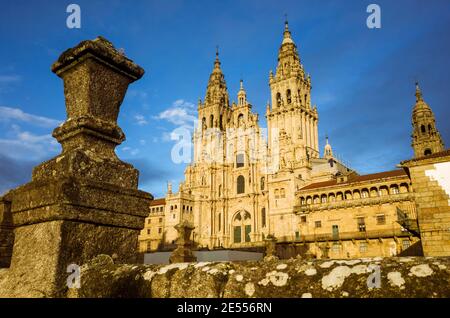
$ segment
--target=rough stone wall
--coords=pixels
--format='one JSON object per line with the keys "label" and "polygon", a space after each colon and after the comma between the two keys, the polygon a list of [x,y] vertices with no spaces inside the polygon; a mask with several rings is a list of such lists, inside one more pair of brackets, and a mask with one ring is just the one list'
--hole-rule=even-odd
{"label": "rough stone wall", "polygon": [[[238,298],[265,297],[302,297],[306,298],[329,297],[343,298],[348,297],[450,297],[450,258],[417,258],[413,257],[310,261],[301,259],[279,260],[273,259],[257,262],[179,263],[168,265],[122,265],[114,264],[112,259],[105,255],[101,255],[81,268],[80,288],[67,290],[67,297],[141,297],[146,298],[177,297],[181,298],[232,297]],[[375,274],[377,265],[379,269],[380,285],[376,284]],[[367,280],[375,283],[373,288],[368,287]]]}
{"label": "rough stone wall", "polygon": [[423,248],[425,256],[450,256],[450,156],[450,152],[445,156],[425,158],[416,161],[412,160],[404,165],[408,167],[410,173],[412,182],[414,186],[415,198],[418,210],[418,219]]}
{"label": "rough stone wall", "polygon": [[13,247],[14,241],[14,236],[12,224],[11,213],[11,203],[3,198],[0,198],[0,268],[8,268],[10,265]]}

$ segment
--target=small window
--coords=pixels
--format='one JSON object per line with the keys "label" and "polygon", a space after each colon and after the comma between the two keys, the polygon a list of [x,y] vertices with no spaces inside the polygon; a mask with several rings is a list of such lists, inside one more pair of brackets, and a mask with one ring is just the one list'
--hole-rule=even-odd
{"label": "small window", "polygon": [[421,125],[421,132],[424,133],[426,132],[425,126],[423,125]]}
{"label": "small window", "polygon": [[147,222],[149,224],[151,224],[151,219],[149,218]]}
{"label": "small window", "polygon": [[265,177],[261,177],[261,182],[260,180],[261,186],[261,190],[264,190],[265,188]]}
{"label": "small window", "polygon": [[377,215],[376,217],[377,221],[377,225],[382,225],[386,224],[386,220],[385,215]]}
{"label": "small window", "polygon": [[322,224],[321,226],[321,221],[315,221],[315,228],[321,228]]}
{"label": "small window", "polygon": [[160,218],[159,219],[159,223],[162,223],[162,220],[164,219]]}
{"label": "small window", "polygon": [[360,253],[364,253],[367,252],[367,242],[361,242],[359,245],[359,249]]}
{"label": "small window", "polygon": [[357,220],[358,228],[359,232],[365,232],[366,230],[365,220],[364,217],[358,217]]}
{"label": "small window", "polygon": [[162,232],[162,228],[158,228],[158,233],[161,234]]}
{"label": "small window", "polygon": [[267,209],[263,208],[261,210],[261,221],[262,227],[265,227],[266,225],[266,210]]}
{"label": "small window", "polygon": [[275,191],[275,199],[278,199],[279,197],[279,189],[275,189],[274,193]]}
{"label": "small window", "polygon": [[424,153],[425,156],[429,155],[433,154],[432,153],[431,149],[426,149]]}
{"label": "small window", "polygon": [[306,216],[301,216],[301,223],[306,223],[307,221],[307,220]]}
{"label": "small window", "polygon": [[295,233],[295,238],[296,240],[300,240],[300,233],[301,232],[297,231]]}
{"label": "small window", "polygon": [[238,175],[237,182],[237,194],[240,194],[245,193],[245,179],[241,174],[239,177]]}
{"label": "small window", "polygon": [[238,154],[236,157],[236,168],[244,167],[244,154]]}
{"label": "small window", "polygon": [[173,213],[172,218],[175,219],[176,217],[175,213],[174,215]]}
{"label": "small window", "polygon": [[285,190],[286,189],[282,188],[280,190],[280,198],[285,198]]}
{"label": "small window", "polygon": [[150,235],[151,233],[151,229],[147,229],[147,234]]}

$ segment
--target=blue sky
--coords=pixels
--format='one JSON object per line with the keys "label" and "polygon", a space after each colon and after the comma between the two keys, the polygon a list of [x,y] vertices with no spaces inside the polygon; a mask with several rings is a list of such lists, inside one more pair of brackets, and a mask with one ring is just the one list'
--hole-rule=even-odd
{"label": "blue sky", "polygon": [[[62,81],[50,71],[50,66],[64,50],[83,40],[102,35],[124,50],[126,55],[147,70],[144,78],[130,86],[119,115],[119,123],[128,138],[116,151],[120,158],[135,165],[141,171],[140,187],[158,197],[165,194],[167,180],[177,183],[183,179],[184,164],[174,164],[169,157],[174,141],[170,140],[170,132],[181,125],[187,125],[195,112],[198,99],[204,97],[208,78],[212,69],[216,45],[220,46],[220,56],[231,99],[235,100],[241,77],[254,111],[260,113],[260,125],[266,127],[263,111],[270,94],[268,83],[269,70],[275,68],[284,25],[284,13],[288,14],[290,28],[305,68],[312,76],[312,102],[318,106],[320,147],[322,151],[325,135],[329,136],[334,151],[361,174],[393,169],[400,161],[411,157],[411,111],[415,101],[414,82],[419,79],[425,100],[430,104],[437,118],[437,126],[446,142],[450,142],[450,89],[450,2],[445,0],[426,1],[273,1],[256,0],[194,1],[169,0],[163,1],[42,1],[19,0],[3,2],[0,14],[0,143],[0,193],[30,180],[32,167],[60,152],[59,146],[51,137],[52,128],[65,119]],[[381,6],[382,29],[375,30],[366,28],[366,6],[375,2]],[[71,2],[81,5],[81,29],[67,29],[66,24],[66,8]]]}

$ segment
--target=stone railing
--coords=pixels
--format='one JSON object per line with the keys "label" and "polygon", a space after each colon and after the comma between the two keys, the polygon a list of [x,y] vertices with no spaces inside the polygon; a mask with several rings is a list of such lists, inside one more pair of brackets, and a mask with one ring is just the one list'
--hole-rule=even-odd
{"label": "stone railing", "polygon": [[362,198],[356,199],[346,199],[338,201],[328,202],[311,203],[311,204],[298,205],[294,207],[294,213],[307,213],[317,211],[336,209],[347,208],[368,205],[376,205],[386,203],[398,202],[407,201],[411,201],[415,199],[412,193],[400,193],[396,194],[383,196]]}

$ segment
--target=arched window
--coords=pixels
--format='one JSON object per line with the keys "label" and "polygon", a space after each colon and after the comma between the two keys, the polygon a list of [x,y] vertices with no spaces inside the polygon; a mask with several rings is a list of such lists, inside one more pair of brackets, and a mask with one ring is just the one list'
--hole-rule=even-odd
{"label": "arched window", "polygon": [[261,210],[261,223],[262,227],[266,227],[266,210],[267,209],[263,208]]}
{"label": "arched window", "polygon": [[240,211],[242,212],[238,212],[233,221],[233,243],[250,242],[251,240],[250,236],[251,230],[251,216],[249,212],[245,211]]}
{"label": "arched window", "polygon": [[221,213],[219,213],[218,216],[218,231],[221,231]]}
{"label": "arched window", "polygon": [[244,124],[244,116],[243,114],[239,114],[238,118],[237,119],[237,127],[242,127]]}
{"label": "arched window", "polygon": [[423,125],[421,125],[421,132],[424,133],[426,132],[425,126]]}
{"label": "arched window", "polygon": [[428,132],[431,132],[432,131],[432,127],[431,124],[428,124]]}
{"label": "arched window", "polygon": [[244,167],[245,161],[244,154],[237,154],[236,157],[236,168]]}
{"label": "arched window", "polygon": [[305,105],[307,105],[307,93],[306,95],[305,93],[304,98]]}
{"label": "arched window", "polygon": [[290,104],[292,102],[291,91],[289,88],[286,93],[287,99],[287,103]]}
{"label": "arched window", "polygon": [[206,119],[204,116],[202,119],[202,130],[206,129]]}
{"label": "arched window", "polygon": [[218,192],[219,197],[223,196],[222,195],[222,185],[219,185]]}
{"label": "arched window", "polygon": [[276,95],[276,103],[277,107],[280,107],[281,105],[281,95],[282,94],[278,93]]}
{"label": "arched window", "polygon": [[223,116],[221,113],[219,120],[219,125],[220,129],[223,129]]}
{"label": "arched window", "polygon": [[264,190],[265,188],[265,177],[261,177],[261,182],[260,180],[261,186],[261,190]]}
{"label": "arched window", "polygon": [[426,149],[424,152],[425,157],[426,156],[429,155],[433,154],[432,153],[431,149]]}
{"label": "arched window", "polygon": [[237,179],[237,194],[240,194],[245,193],[245,180],[244,176],[240,175]]}
{"label": "arched window", "polygon": [[286,189],[282,188],[280,190],[280,198],[285,198],[285,190]]}
{"label": "arched window", "polygon": [[214,117],[212,114],[210,117],[210,128],[212,128],[214,124]]}

